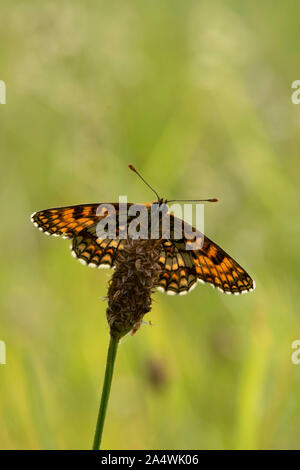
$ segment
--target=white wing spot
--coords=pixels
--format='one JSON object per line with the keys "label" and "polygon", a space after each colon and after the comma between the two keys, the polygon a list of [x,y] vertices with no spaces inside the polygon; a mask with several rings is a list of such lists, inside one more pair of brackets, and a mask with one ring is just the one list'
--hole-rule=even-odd
{"label": "white wing spot", "polygon": [[195,290],[195,288],[197,284],[196,281],[189,289],[187,292],[191,292],[194,288]]}

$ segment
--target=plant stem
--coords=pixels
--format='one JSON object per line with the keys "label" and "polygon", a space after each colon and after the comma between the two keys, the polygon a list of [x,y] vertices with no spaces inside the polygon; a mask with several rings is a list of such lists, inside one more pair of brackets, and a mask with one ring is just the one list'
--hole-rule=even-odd
{"label": "plant stem", "polygon": [[105,374],[100,405],[97,422],[94,439],[93,446],[93,450],[97,450],[100,449],[101,442],[104,424],[106,413],[110,392],[113,374],[115,361],[119,340],[119,338],[115,336],[111,336],[108,350]]}

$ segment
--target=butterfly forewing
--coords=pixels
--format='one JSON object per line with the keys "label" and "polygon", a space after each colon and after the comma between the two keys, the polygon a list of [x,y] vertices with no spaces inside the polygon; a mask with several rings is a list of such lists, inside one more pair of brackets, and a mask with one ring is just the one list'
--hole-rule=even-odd
{"label": "butterfly forewing", "polygon": [[72,238],[81,232],[85,228],[97,223],[102,218],[97,213],[98,204],[86,204],[84,205],[79,205],[67,207],[54,208],[37,212],[31,215],[31,219],[35,226],[36,226],[47,235],[61,236],[65,238]]}

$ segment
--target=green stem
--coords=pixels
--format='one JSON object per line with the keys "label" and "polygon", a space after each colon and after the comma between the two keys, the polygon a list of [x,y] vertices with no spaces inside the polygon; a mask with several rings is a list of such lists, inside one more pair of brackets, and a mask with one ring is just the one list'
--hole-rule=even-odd
{"label": "green stem", "polygon": [[111,336],[108,350],[105,374],[100,405],[97,422],[94,439],[93,446],[93,450],[97,450],[100,449],[101,442],[104,424],[106,413],[110,392],[113,374],[115,361],[119,340],[119,338]]}

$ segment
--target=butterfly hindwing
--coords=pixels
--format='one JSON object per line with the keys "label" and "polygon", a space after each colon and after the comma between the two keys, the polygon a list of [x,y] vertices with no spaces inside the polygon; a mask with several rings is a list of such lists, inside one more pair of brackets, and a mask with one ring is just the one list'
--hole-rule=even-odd
{"label": "butterfly hindwing", "polygon": [[176,241],[168,241],[174,250],[174,254],[170,253],[169,248],[163,250],[160,260],[162,271],[159,280],[159,289],[171,294],[184,294],[192,289],[197,281],[210,284],[225,293],[232,294],[238,294],[252,291],[255,287],[254,282],[245,270],[216,244],[205,237],[202,250],[186,250],[185,243]]}
{"label": "butterfly hindwing", "polygon": [[74,237],[71,245],[72,255],[82,263],[91,267],[106,268],[110,268],[114,267],[114,263],[120,249],[121,249],[123,241],[118,239],[113,240],[109,239],[100,240],[90,235],[83,231],[79,236]]}
{"label": "butterfly hindwing", "polygon": [[122,249],[123,240],[117,238],[113,239],[102,239],[97,236],[97,225],[107,214],[108,205],[114,207],[116,218],[116,235],[118,235],[119,225],[119,204],[115,203],[103,204],[96,203],[73,206],[56,208],[41,211],[34,213],[31,217],[32,222],[42,231],[46,234],[49,235],[72,239],[71,249],[72,255],[82,263],[91,267],[108,268],[114,267],[114,263],[119,250]]}
{"label": "butterfly hindwing", "polygon": [[197,281],[197,276],[191,253],[185,250],[180,250],[172,240],[164,240],[162,243],[162,248],[159,263],[161,267],[161,272],[158,284],[158,289],[171,295],[174,294],[178,294],[182,295],[185,294],[195,286]]}
{"label": "butterfly hindwing", "polygon": [[[246,271],[230,256],[219,246],[194,228],[186,224],[186,228],[189,236],[193,230],[197,235],[201,249],[188,250],[187,247],[191,240],[186,238],[182,229],[182,239],[177,239],[171,238],[163,241],[162,255],[160,260],[162,271],[159,281],[159,289],[171,294],[182,294],[186,293],[192,289],[197,281],[209,284],[223,292],[229,294],[239,294],[252,291],[255,287],[255,283]],[[171,222],[170,226],[172,231],[179,219],[171,214]]]}

